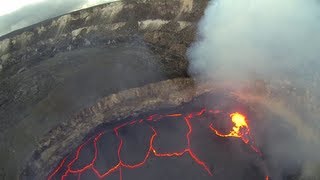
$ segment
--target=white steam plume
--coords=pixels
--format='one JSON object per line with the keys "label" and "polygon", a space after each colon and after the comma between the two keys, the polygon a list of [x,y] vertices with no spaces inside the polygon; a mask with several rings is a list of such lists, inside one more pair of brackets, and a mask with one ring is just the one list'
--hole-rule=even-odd
{"label": "white steam plume", "polygon": [[[241,82],[246,82],[257,78],[267,81],[271,84],[278,81],[289,80],[292,86],[304,89],[310,100],[314,102],[320,102],[320,1],[314,0],[215,0],[210,2],[198,27],[198,38],[188,51],[189,61],[189,73],[197,79],[212,79],[224,82],[240,82],[232,84],[240,87]],[[284,152],[295,148],[299,148],[308,153],[301,153],[290,155],[282,160],[289,162],[298,158],[304,161],[314,161],[313,163],[320,164],[320,154],[319,156],[320,145],[319,141],[320,123],[319,118],[312,118],[314,114],[305,110],[308,106],[302,103],[296,105],[299,111],[295,112],[298,120],[290,119],[286,121],[303,133],[313,137],[316,141],[309,143],[302,141],[298,145],[296,140],[288,139],[287,143],[282,145]],[[300,124],[309,128],[299,127]],[[279,143],[276,139],[272,143]],[[320,169],[314,171],[319,173]],[[271,148],[270,155],[273,153]],[[320,174],[316,177],[320,178]]]}
{"label": "white steam plume", "polygon": [[320,67],[320,9],[317,1],[309,0],[218,0],[210,2],[204,16],[199,25],[199,40],[189,49],[190,67],[190,73],[203,77],[216,78],[224,80],[242,80],[253,74],[258,74],[269,80],[276,79],[280,76],[290,76],[294,75],[299,79],[305,80],[307,77],[300,78],[303,76],[310,75],[310,72],[317,72]]}

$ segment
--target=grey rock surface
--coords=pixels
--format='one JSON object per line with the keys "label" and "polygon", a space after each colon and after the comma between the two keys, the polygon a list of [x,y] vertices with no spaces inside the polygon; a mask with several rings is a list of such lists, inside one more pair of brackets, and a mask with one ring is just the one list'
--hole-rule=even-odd
{"label": "grey rock surface", "polygon": [[131,1],[127,0],[98,6],[57,17],[11,33],[0,37],[0,151],[0,168],[4,168],[7,179],[16,179],[26,160],[30,158],[36,148],[45,135],[53,128],[62,123],[68,122],[72,115],[84,108],[94,104],[98,99],[120,91],[171,78],[187,76],[186,50],[195,37],[196,26],[207,4],[207,0],[179,0]]}

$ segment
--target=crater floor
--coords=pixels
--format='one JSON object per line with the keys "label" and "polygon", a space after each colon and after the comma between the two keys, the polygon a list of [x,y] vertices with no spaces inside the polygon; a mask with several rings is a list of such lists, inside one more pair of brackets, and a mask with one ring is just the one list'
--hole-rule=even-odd
{"label": "crater floor", "polygon": [[[140,179],[213,179],[240,179],[251,180],[265,179],[267,175],[261,153],[257,153],[252,147],[254,142],[246,142],[242,139],[238,137],[222,137],[217,135],[212,129],[213,126],[223,134],[227,134],[232,130],[233,126],[229,114],[235,111],[240,111],[245,113],[245,107],[236,103],[231,100],[221,99],[217,99],[217,104],[210,102],[205,102],[204,98],[202,97],[180,107],[162,110],[151,113],[146,113],[125,119],[117,123],[111,124],[104,124],[89,133],[82,144],[68,154],[52,171],[48,176],[48,179]],[[227,102],[230,104],[224,105],[220,102]],[[203,108],[203,106],[210,106],[211,108]]]}

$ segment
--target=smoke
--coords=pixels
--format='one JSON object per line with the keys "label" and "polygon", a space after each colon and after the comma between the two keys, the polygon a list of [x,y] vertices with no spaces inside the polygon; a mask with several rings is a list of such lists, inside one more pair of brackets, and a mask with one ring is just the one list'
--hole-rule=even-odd
{"label": "smoke", "polygon": [[[211,79],[224,82],[232,82],[233,85],[240,88],[241,82],[246,82],[255,79],[259,79],[274,84],[285,82],[296,89],[303,89],[305,97],[310,103],[319,102],[320,93],[319,88],[320,76],[318,70],[320,67],[319,55],[320,45],[320,6],[318,1],[314,0],[243,0],[239,1],[235,0],[216,0],[210,2],[198,27],[198,38],[188,51],[188,56],[190,60],[189,72],[195,79]],[[289,153],[281,160],[292,162],[298,159],[302,161],[309,161],[313,157],[314,162],[320,164],[320,159],[319,154],[320,146],[319,142],[312,141],[308,142],[304,141],[307,136],[317,140],[319,138],[319,116],[315,117],[316,116],[307,109],[310,107],[307,103],[296,105],[295,119],[286,119],[285,121],[293,126],[304,137],[299,140],[295,140],[289,137],[285,143],[278,146],[284,152],[294,148],[297,153]],[[278,140],[273,138],[269,143],[269,147],[273,147],[280,144]],[[269,154],[274,158],[279,158],[274,154],[277,150],[270,148]],[[277,111],[281,111],[272,105],[269,107]],[[309,165],[307,169],[311,169]]]}
{"label": "smoke", "polygon": [[199,25],[199,40],[189,49],[190,65],[190,73],[202,77],[207,77],[226,80],[242,80],[256,74],[269,79],[276,79],[280,76],[295,75],[298,77],[303,74],[308,73],[311,69],[314,73],[320,65],[318,61],[319,56],[318,53],[320,46],[320,12],[319,6],[316,1],[310,0],[284,0],[280,1],[274,0],[244,0],[240,1],[226,0],[219,0],[210,2],[204,16]]}

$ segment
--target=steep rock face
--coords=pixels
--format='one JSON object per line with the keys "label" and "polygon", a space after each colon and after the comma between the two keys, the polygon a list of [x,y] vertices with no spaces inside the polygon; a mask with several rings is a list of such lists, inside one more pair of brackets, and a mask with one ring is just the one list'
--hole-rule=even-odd
{"label": "steep rock face", "polygon": [[207,4],[207,0],[160,0],[150,1],[146,0],[132,1],[126,0],[98,6],[57,17],[11,33],[0,38],[0,163],[0,169],[4,169],[7,178],[15,179],[25,160],[29,158],[44,134],[61,123],[68,122],[71,116],[80,110],[89,106],[101,98],[126,89],[141,86],[146,84],[176,77],[187,77],[187,70],[186,51],[195,36],[197,22],[201,17]]}
{"label": "steep rock face", "polygon": [[[162,1],[139,1],[135,2],[127,1],[121,1],[71,13],[9,34],[0,38],[0,55],[1,59],[0,64],[0,79],[1,89],[0,106],[5,108],[13,103],[12,100],[22,101],[21,104],[35,103],[47,95],[49,91],[60,82],[54,78],[56,72],[44,71],[37,73],[34,68],[43,64],[49,59],[51,61],[60,54],[85,48],[111,48],[115,46],[122,46],[119,44],[130,42],[132,45],[138,41],[142,44],[146,45],[150,52],[149,54],[156,54],[165,68],[161,68],[166,77],[173,77],[186,76],[187,63],[185,53],[187,48],[194,38],[196,24],[202,13],[206,4],[206,0],[194,2],[189,0]],[[1,130],[6,128],[11,125],[16,121],[7,120],[7,122],[1,126]],[[32,81],[31,78],[22,78],[21,75],[34,77]],[[28,96],[28,100],[25,100],[25,96]],[[47,82],[39,83],[45,80]]]}
{"label": "steep rock face", "polygon": [[194,34],[190,34],[190,32],[194,33],[194,25],[199,19],[202,14],[207,2],[204,0],[194,2],[191,0],[178,0],[168,1],[164,0],[150,1],[144,1],[120,1],[87,9],[75,12],[52,19],[11,33],[0,38],[0,52],[2,71],[12,68],[12,64],[22,63],[26,61],[30,61],[34,58],[39,58],[39,55],[46,56],[53,56],[59,52],[68,51],[82,47],[87,47],[110,44],[115,42],[124,41],[129,37],[136,34],[143,35],[145,42],[167,47],[168,53],[173,53],[178,52],[178,54],[183,56],[187,46],[193,40]]}

